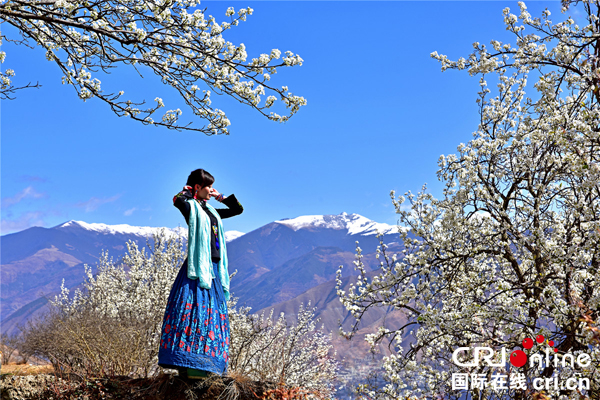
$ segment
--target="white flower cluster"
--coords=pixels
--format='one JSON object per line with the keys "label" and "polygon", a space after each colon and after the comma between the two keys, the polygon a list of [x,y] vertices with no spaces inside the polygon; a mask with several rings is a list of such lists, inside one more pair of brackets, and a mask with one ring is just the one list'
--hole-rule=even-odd
{"label": "white flower cluster", "polygon": [[[7,0],[0,7],[0,16],[3,21],[16,27],[25,39],[24,44],[30,39],[45,49],[47,59],[57,64],[63,73],[63,83],[74,85],[81,99],[86,100],[94,97],[106,102],[117,115],[130,117],[143,123],[180,130],[193,130],[211,134],[227,134],[230,122],[224,112],[212,107],[209,98],[197,90],[198,79],[218,94],[226,94],[251,107],[270,119],[285,122],[307,102],[304,98],[293,94],[285,87],[279,88],[268,83],[280,67],[302,66],[303,59],[288,50],[280,61],[282,51],[275,49],[247,63],[247,52],[243,43],[237,46],[223,39],[222,33],[254,13],[250,7],[236,11],[231,7],[225,12],[230,21],[220,23],[196,7],[198,2],[194,0],[102,0],[91,3],[81,0],[60,0],[53,2],[27,2]],[[180,121],[183,112],[167,111],[158,121],[150,117],[163,105],[142,108],[143,102],[118,100],[121,95],[105,93],[98,79],[92,77],[90,71],[108,71],[119,64],[146,67],[162,78],[163,83],[176,89],[194,114],[207,121],[206,127],[197,128]],[[2,72],[2,84],[0,92],[3,98],[18,89],[13,86],[8,74]],[[277,97],[288,114],[281,115],[265,110],[272,107]],[[267,101],[263,103],[260,97],[268,93]]]}
{"label": "white flower cluster", "polygon": [[[458,154],[440,157],[438,176],[445,185],[443,199],[436,199],[424,189],[419,193],[396,197],[393,191],[391,196],[400,220],[404,250],[398,256],[389,256],[382,242],[378,252],[383,263],[377,275],[369,279],[358,248],[356,266],[359,272],[357,283],[345,292],[338,277],[338,294],[346,307],[358,321],[366,309],[377,305],[403,310],[408,322],[400,329],[383,328],[368,337],[372,345],[386,338],[395,340],[397,352],[384,361],[387,385],[380,391],[364,389],[373,397],[397,399],[407,396],[457,398],[466,394],[452,391],[451,373],[492,373],[491,367],[460,368],[451,362],[455,348],[480,346],[512,349],[521,345],[523,338],[541,335],[553,341],[559,354],[587,352],[593,359],[590,368],[553,368],[546,371],[548,375],[573,374],[591,379],[593,387],[599,386],[600,348],[594,344],[581,316],[593,314],[597,324],[600,305],[600,90],[600,45],[595,38],[600,36],[597,1],[584,1],[590,24],[580,29],[571,18],[553,25],[547,12],[534,20],[523,3],[518,17],[504,10],[506,28],[518,38],[516,47],[492,40],[493,54],[477,42],[470,57],[454,61],[433,52],[443,69],[466,69],[471,75],[482,75],[478,100],[481,121],[470,143],[458,145]],[[514,398],[512,392],[500,394],[487,387],[469,394],[479,398]],[[545,395],[573,399],[580,394],[551,389]],[[528,77],[535,70],[537,81],[529,98],[525,92]],[[493,74],[497,94],[493,98],[483,76]],[[540,370],[527,369],[527,380],[539,376]],[[410,345],[403,345],[402,339],[408,335],[415,339]],[[535,32],[527,34],[525,27]]]}
{"label": "white flower cluster", "polygon": [[[1,85],[0,90],[4,90],[10,87],[12,82],[11,78],[15,75],[14,70],[10,69],[6,69],[5,71],[0,72],[0,76],[2,81]],[[4,52],[1,57],[4,58]]]}
{"label": "white flower cluster", "polygon": [[259,381],[281,382],[290,387],[300,387],[309,398],[329,398],[335,391],[334,385],[340,365],[334,358],[331,342],[331,334],[325,334],[321,329],[317,329],[314,314],[315,309],[300,307],[295,323],[289,325],[283,313],[276,320],[271,312],[270,316],[249,314],[249,308],[235,308],[235,299],[230,306],[231,343],[230,360],[231,370]]}

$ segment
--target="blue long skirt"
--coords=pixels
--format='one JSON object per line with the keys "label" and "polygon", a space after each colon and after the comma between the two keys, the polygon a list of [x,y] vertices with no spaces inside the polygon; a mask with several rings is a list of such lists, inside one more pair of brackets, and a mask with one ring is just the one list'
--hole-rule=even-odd
{"label": "blue long skirt", "polygon": [[227,304],[218,272],[218,263],[213,263],[214,278],[210,289],[201,288],[198,279],[191,280],[187,276],[187,258],[181,268],[171,290],[168,301],[163,322],[158,360],[159,365],[166,368],[184,367],[207,371],[221,375],[227,371],[229,352],[230,334]]}

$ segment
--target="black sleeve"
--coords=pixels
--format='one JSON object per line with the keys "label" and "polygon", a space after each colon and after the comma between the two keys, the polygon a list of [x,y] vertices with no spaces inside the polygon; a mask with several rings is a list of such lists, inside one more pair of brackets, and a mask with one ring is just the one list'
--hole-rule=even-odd
{"label": "black sleeve", "polygon": [[[234,194],[232,194],[224,199],[221,203],[229,207],[226,209],[217,209],[218,214],[222,219],[232,217],[240,214],[243,212],[243,208],[239,202],[236,198]],[[189,210],[188,213],[189,216]]]}
{"label": "black sleeve", "polygon": [[190,191],[186,189],[184,189],[176,195],[173,199],[173,203],[175,207],[177,207],[184,217],[187,223],[189,223],[190,206],[187,200],[193,198],[193,197]]}

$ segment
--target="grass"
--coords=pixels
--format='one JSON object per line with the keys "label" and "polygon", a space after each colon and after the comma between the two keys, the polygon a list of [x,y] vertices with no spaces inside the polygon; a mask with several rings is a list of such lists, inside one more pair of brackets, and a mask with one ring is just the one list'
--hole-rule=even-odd
{"label": "grass", "polygon": [[52,366],[48,364],[46,365],[35,365],[23,364],[9,363],[9,364],[1,366],[0,374],[5,375],[18,375],[22,376],[26,375],[49,374],[53,374],[54,370]]}

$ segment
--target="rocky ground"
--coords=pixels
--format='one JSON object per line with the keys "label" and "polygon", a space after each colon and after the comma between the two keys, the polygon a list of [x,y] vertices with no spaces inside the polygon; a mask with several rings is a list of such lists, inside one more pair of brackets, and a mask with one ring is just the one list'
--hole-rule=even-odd
{"label": "rocky ground", "polygon": [[58,377],[52,374],[21,375],[3,374],[0,379],[1,400],[60,400],[64,399],[75,400],[120,399],[125,400],[208,400],[220,399],[224,400],[295,399],[300,399],[304,398],[303,394],[293,389],[278,388],[276,384],[251,381],[243,377],[220,377],[216,376],[200,380],[191,380],[180,378],[175,375],[162,375],[155,378],[139,379],[133,379],[126,377],[118,377],[110,379],[83,379],[77,376],[68,376]]}

